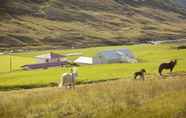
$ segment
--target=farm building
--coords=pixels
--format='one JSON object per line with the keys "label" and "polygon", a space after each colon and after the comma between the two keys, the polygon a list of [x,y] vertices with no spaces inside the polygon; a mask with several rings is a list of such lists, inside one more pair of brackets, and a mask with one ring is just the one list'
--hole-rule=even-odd
{"label": "farm building", "polygon": [[40,55],[35,57],[38,64],[39,63],[48,63],[57,62],[66,61],[66,60],[65,56],[58,54],[54,53],[50,52],[52,53]]}
{"label": "farm building", "polygon": [[117,63],[135,63],[136,61],[135,56],[133,54],[130,50],[126,48],[121,48],[123,49],[117,49],[109,50],[98,52],[94,58],[93,59],[93,63],[96,64],[102,64]]}
{"label": "farm building", "polygon": [[93,64],[93,60],[92,57],[81,57],[77,58],[74,62],[80,64]]}
{"label": "farm building", "polygon": [[40,69],[46,69],[51,67],[55,67],[62,66],[68,64],[68,61],[64,61],[62,62],[58,62],[44,63],[34,64],[30,64],[22,66],[23,69],[26,70]]}
{"label": "farm building", "polygon": [[35,64],[28,64],[21,67],[25,70],[37,69],[46,68],[53,67],[62,66],[69,63],[70,61],[65,58],[65,56],[53,53],[48,53],[50,54],[47,54],[36,56],[36,59],[37,63]]}

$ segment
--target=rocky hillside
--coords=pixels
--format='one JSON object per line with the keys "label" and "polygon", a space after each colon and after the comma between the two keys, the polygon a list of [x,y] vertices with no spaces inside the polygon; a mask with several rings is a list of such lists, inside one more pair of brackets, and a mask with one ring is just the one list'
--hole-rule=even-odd
{"label": "rocky hillside", "polygon": [[20,47],[61,47],[65,48],[78,47],[85,47],[103,45],[114,45],[123,44],[131,42],[143,42],[149,40],[157,40],[174,39],[186,37],[186,21],[185,0],[1,0],[0,11],[0,45],[1,49]]}

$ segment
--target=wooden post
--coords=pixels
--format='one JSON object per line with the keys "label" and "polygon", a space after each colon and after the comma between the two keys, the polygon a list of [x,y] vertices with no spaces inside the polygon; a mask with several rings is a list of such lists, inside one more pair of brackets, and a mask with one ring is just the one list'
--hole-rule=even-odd
{"label": "wooden post", "polygon": [[12,56],[13,50],[11,50],[9,54],[10,59],[9,57],[10,65],[10,72],[14,71],[13,70],[13,57]]}
{"label": "wooden post", "polygon": [[12,72],[12,55],[10,53],[10,72]]}

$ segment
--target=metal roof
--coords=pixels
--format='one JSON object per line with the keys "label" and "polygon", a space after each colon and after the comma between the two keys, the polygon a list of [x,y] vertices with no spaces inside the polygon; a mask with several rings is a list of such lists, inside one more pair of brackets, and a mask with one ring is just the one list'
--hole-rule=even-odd
{"label": "metal roof", "polygon": [[135,58],[133,54],[129,49],[125,48],[120,48],[122,49],[116,49],[103,51],[98,53],[100,55],[102,55],[107,58],[113,59],[117,58],[115,59],[122,57],[120,56],[124,57]]}

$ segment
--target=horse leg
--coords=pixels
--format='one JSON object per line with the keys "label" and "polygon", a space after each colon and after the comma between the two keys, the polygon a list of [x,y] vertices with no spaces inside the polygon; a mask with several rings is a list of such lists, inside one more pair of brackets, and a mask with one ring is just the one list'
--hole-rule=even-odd
{"label": "horse leg", "polygon": [[75,87],[75,82],[74,78],[72,78],[71,85],[72,89],[76,88]]}
{"label": "horse leg", "polygon": [[72,87],[72,83],[68,83],[70,84],[68,86],[70,90]]}
{"label": "horse leg", "polygon": [[59,83],[58,87],[62,87],[62,83]]}
{"label": "horse leg", "polygon": [[137,79],[137,76],[139,75],[135,74],[134,75],[134,79]]}
{"label": "horse leg", "polygon": [[71,84],[70,83],[67,87],[69,90],[71,88]]}
{"label": "horse leg", "polygon": [[163,79],[162,70],[163,72],[162,68],[159,72],[160,76],[160,79]]}
{"label": "horse leg", "polygon": [[73,82],[71,85],[72,90],[73,89],[75,89],[75,86]]}
{"label": "horse leg", "polygon": [[162,75],[162,73],[163,69],[161,68],[159,68],[159,73],[161,77]]}
{"label": "horse leg", "polygon": [[58,87],[61,87],[62,85],[61,81],[59,81]]}
{"label": "horse leg", "polygon": [[172,73],[174,68],[172,66],[170,69],[171,74]]}
{"label": "horse leg", "polygon": [[72,87],[74,90],[75,88],[75,86],[73,82]]}
{"label": "horse leg", "polygon": [[141,76],[142,80],[145,80],[144,74],[142,75]]}
{"label": "horse leg", "polygon": [[58,87],[62,87],[64,83],[63,84],[63,79],[60,79],[58,86]]}

